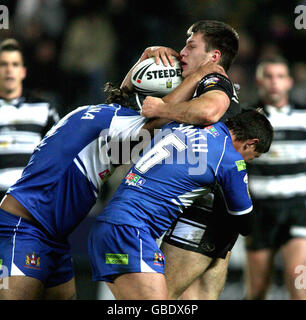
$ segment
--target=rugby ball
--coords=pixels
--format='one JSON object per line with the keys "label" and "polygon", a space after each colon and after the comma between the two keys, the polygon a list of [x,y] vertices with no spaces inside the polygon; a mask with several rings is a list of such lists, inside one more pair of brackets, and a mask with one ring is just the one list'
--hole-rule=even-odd
{"label": "rugby ball", "polygon": [[141,94],[154,96],[161,97],[166,95],[176,88],[182,81],[182,71],[181,66],[179,60],[174,57],[175,65],[172,67],[169,63],[168,66],[164,66],[162,62],[158,65],[155,63],[155,59],[153,57],[145,60],[138,64],[134,69],[132,73],[132,82],[135,90]]}

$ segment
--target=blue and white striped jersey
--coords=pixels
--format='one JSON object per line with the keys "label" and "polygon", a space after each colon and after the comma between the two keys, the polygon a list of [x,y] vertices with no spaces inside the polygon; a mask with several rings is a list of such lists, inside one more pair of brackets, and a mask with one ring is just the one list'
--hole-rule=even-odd
{"label": "blue and white striped jersey", "polygon": [[133,110],[125,108],[119,105],[108,105],[103,104],[97,105],[80,107],[70,113],[53,126],[36,148],[23,172],[22,176],[7,192],[17,199],[52,236],[58,238],[68,235],[85,217],[94,205],[105,181],[114,169],[109,153],[109,142],[111,138],[120,138],[120,140],[136,139],[146,119]]}
{"label": "blue and white striped jersey", "polygon": [[151,146],[146,148],[142,157],[138,160],[124,179],[106,208],[97,218],[97,220],[118,224],[125,224],[143,228],[149,227],[156,237],[161,236],[184,208],[190,206],[196,198],[209,193],[216,182],[222,187],[228,212],[233,215],[243,215],[252,211],[252,203],[248,191],[246,166],[241,154],[237,152],[233,146],[230,134],[225,124],[221,122],[204,128],[172,122],[162,128],[161,132],[153,139]]}

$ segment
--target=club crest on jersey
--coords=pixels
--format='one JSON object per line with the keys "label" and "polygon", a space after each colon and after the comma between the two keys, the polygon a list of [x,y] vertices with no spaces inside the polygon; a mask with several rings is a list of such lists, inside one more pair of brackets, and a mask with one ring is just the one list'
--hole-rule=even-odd
{"label": "club crest on jersey", "polygon": [[205,131],[212,135],[214,137],[219,136],[219,133],[215,127],[211,126],[207,126],[206,128],[205,126]]}
{"label": "club crest on jersey", "polygon": [[218,83],[219,79],[220,78],[215,77],[211,77],[213,78],[210,78],[204,81],[203,86],[204,84],[204,88],[210,87],[216,85]]}
{"label": "club crest on jersey", "polygon": [[155,252],[154,255],[154,265],[163,266],[164,266],[164,258],[162,254],[158,252]]}
{"label": "club crest on jersey", "polygon": [[141,187],[146,181],[146,180],[138,175],[131,172],[125,177],[125,179],[127,184],[130,185],[138,187]]}
{"label": "club crest on jersey", "polygon": [[24,267],[31,268],[39,270],[40,268],[40,256],[33,252],[34,253],[29,253],[26,255],[25,262],[26,263]]}

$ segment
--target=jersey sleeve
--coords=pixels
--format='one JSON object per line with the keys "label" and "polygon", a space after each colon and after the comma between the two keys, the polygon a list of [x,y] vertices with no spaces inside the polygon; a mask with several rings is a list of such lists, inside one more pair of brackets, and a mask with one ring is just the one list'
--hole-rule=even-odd
{"label": "jersey sleeve", "polygon": [[238,160],[234,160],[221,168],[217,177],[218,183],[221,185],[226,206],[228,213],[232,215],[242,215],[250,213],[253,209],[253,205],[251,199],[248,188],[248,177],[244,160],[240,159]]}
{"label": "jersey sleeve", "polygon": [[135,140],[139,137],[140,131],[143,126],[148,120],[144,117],[134,110],[129,109],[122,107],[118,109],[111,122],[109,130],[109,136],[112,138],[120,138],[121,141],[131,140]]}
{"label": "jersey sleeve", "polygon": [[234,93],[233,86],[230,80],[227,78],[218,73],[211,73],[202,78],[197,87],[194,97],[198,97],[205,93],[209,91],[216,90],[220,90],[226,93],[230,100],[232,99]]}

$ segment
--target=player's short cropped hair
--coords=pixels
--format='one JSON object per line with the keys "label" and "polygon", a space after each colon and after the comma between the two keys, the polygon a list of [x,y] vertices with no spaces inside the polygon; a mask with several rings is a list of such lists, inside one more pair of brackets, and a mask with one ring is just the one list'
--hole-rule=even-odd
{"label": "player's short cropped hair", "polygon": [[231,130],[235,136],[235,139],[239,141],[245,141],[249,139],[257,139],[260,141],[256,144],[255,151],[261,153],[265,153],[269,151],[273,138],[273,128],[270,122],[265,115],[260,112],[256,110],[247,110],[233,117],[228,119],[225,123],[229,130]]}
{"label": "player's short cropped hair", "polygon": [[20,52],[20,53],[22,57],[23,63],[24,61],[24,57],[22,48],[20,44],[17,40],[12,38],[10,38],[3,40],[0,44],[0,54],[5,51],[16,51]]}
{"label": "player's short cropped hair", "polygon": [[281,64],[286,66],[288,71],[288,75],[290,75],[290,70],[288,61],[282,56],[270,56],[272,57],[267,57],[260,60],[257,65],[256,70],[256,77],[258,78],[262,77],[263,73],[264,66],[267,64]]}
{"label": "player's short cropped hair", "polygon": [[239,45],[239,36],[235,29],[229,25],[225,23],[219,21],[209,20],[200,20],[192,25],[188,30],[187,33],[188,36],[198,32],[204,36],[204,40],[206,47],[207,52],[216,49],[220,50],[221,54],[220,65],[227,71],[230,67],[236,57],[238,53]]}

